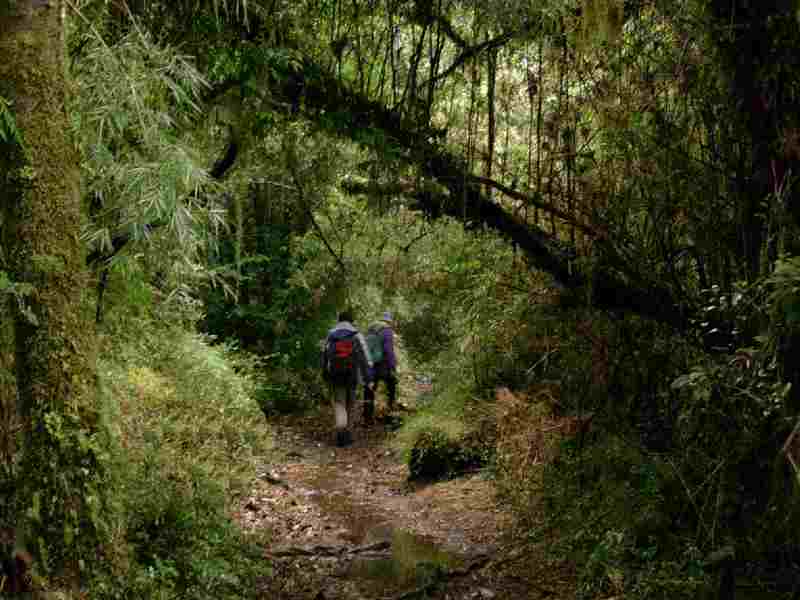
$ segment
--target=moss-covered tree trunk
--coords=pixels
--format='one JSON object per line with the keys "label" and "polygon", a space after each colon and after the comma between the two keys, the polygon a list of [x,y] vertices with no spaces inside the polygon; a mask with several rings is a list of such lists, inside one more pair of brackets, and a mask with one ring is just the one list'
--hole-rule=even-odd
{"label": "moss-covered tree trunk", "polygon": [[0,154],[0,206],[3,210],[3,242],[8,270],[14,283],[24,292],[25,304],[12,315],[15,340],[15,370],[19,402],[18,407],[24,435],[17,466],[11,508],[17,528],[17,544],[24,543],[37,557],[36,565],[41,573],[52,569],[76,575],[80,554],[78,542],[94,545],[99,517],[102,470],[98,459],[101,449],[97,433],[94,336],[90,322],[81,311],[81,295],[87,283],[81,242],[80,177],[77,150],[71,141],[66,106],[67,86],[64,53],[64,0],[0,0],[0,95],[10,100],[21,142],[5,146]]}

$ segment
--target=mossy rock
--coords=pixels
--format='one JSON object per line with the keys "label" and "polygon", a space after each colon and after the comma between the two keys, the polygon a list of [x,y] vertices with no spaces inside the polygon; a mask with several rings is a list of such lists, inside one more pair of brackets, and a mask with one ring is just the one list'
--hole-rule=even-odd
{"label": "mossy rock", "polygon": [[457,440],[449,438],[445,432],[435,429],[427,429],[419,434],[411,450],[408,463],[409,471],[409,480],[416,481],[434,481],[454,477],[468,469],[482,466],[485,462],[483,457],[484,453],[474,445],[475,439],[471,436],[467,436],[463,439]]}
{"label": "mossy rock", "polygon": [[408,463],[410,480],[436,480],[444,478],[455,471],[455,462],[458,455],[458,446],[446,436],[444,432],[435,429],[421,432],[417,438],[411,450]]}

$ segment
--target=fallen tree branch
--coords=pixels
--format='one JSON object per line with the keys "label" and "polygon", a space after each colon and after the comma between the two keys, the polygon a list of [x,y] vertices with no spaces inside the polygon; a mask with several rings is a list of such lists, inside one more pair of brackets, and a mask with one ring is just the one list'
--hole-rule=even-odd
{"label": "fallen tree branch", "polygon": [[478,556],[473,562],[466,566],[459,569],[454,569],[446,572],[433,581],[395,597],[391,600],[407,600],[428,593],[439,584],[468,576],[479,570],[489,567],[495,569],[501,566],[519,559],[526,555],[526,551],[523,547],[518,549],[500,558],[492,559],[487,555]]}
{"label": "fallen tree branch", "polygon": [[[522,202],[529,206],[536,207],[544,212],[555,216],[592,238],[600,237],[599,232],[562,210],[541,200],[538,195],[531,196],[512,189],[495,180],[486,177],[470,175],[468,179],[474,183],[494,188],[506,196]],[[348,193],[354,195],[358,194],[388,196],[397,196],[402,195],[412,197],[418,197],[420,190],[413,182],[401,181],[385,184],[379,184],[368,181],[344,180],[341,185],[342,189]]]}
{"label": "fallen tree branch", "polygon": [[491,187],[499,191],[509,197],[521,201],[530,206],[533,206],[547,213],[557,217],[580,230],[580,231],[593,238],[598,236],[598,232],[587,225],[575,219],[575,217],[547,203],[543,202],[536,196],[529,196],[508,187],[492,179],[479,176],[472,176],[471,180],[477,183]]}
{"label": "fallen tree branch", "polygon": [[324,557],[347,556],[359,554],[379,553],[383,553],[391,548],[391,543],[387,541],[383,541],[355,547],[324,545],[320,544],[306,547],[298,546],[294,546],[269,553],[273,557]]}

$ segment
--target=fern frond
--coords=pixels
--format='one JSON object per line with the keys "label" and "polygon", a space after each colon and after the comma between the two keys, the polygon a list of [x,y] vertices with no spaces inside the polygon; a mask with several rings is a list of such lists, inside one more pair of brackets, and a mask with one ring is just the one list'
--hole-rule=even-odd
{"label": "fern frond", "polygon": [[0,141],[5,144],[12,143],[21,144],[22,142],[20,133],[16,125],[16,121],[11,107],[11,103],[0,95]]}

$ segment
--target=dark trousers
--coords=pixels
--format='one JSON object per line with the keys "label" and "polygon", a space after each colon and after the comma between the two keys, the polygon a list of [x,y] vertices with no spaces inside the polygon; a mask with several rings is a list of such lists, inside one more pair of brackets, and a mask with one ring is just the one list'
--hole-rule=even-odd
{"label": "dark trousers", "polygon": [[382,381],[386,384],[389,411],[393,410],[396,402],[397,388],[397,379],[395,373],[388,369],[378,365],[375,369],[375,375],[372,386],[365,386],[364,395],[364,416],[365,420],[371,420],[374,414],[375,394],[375,389],[377,388],[378,382]]}

